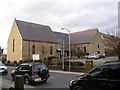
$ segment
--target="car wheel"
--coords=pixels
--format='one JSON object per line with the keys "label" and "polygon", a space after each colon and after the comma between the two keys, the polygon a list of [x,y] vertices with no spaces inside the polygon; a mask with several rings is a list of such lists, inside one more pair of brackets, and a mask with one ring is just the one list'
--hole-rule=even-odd
{"label": "car wheel", "polygon": [[25,77],[24,82],[27,86],[28,85],[30,84],[30,81],[28,77]]}
{"label": "car wheel", "polygon": [[76,85],[74,88],[74,90],[82,90],[84,89],[80,86]]}
{"label": "car wheel", "polygon": [[8,71],[6,71],[5,74],[8,74]]}

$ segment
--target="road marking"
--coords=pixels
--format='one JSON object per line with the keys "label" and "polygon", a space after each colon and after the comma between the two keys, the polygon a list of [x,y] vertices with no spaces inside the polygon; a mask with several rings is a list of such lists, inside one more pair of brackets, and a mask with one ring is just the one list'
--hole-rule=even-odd
{"label": "road marking", "polygon": [[49,76],[51,77],[49,78],[55,78],[53,77]]}

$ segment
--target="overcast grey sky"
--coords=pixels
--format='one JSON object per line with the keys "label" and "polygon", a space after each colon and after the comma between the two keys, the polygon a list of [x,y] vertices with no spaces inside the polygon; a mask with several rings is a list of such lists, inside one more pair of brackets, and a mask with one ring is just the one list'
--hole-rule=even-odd
{"label": "overcast grey sky", "polygon": [[118,21],[118,1],[120,0],[0,0],[0,32],[0,45],[2,48],[6,48],[7,46],[7,42],[11,29],[14,19],[15,18],[19,20],[21,20],[36,23],[45,25],[49,25],[52,29],[54,31],[63,32],[68,33],[65,31],[61,31],[61,28],[64,27],[68,29],[72,32],[84,30],[92,28],[98,28],[100,32],[105,32],[109,29],[113,29],[113,28],[117,27]]}

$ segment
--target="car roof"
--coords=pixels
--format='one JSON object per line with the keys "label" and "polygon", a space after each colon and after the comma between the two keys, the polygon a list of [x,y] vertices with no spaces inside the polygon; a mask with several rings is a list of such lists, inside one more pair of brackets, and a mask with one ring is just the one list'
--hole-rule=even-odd
{"label": "car roof", "polygon": [[35,62],[31,62],[27,63],[23,63],[20,65],[32,65],[39,64],[43,65],[43,63]]}
{"label": "car roof", "polygon": [[99,65],[101,66],[105,65],[109,66],[114,65],[120,65],[120,62],[109,62],[111,63],[106,63]]}

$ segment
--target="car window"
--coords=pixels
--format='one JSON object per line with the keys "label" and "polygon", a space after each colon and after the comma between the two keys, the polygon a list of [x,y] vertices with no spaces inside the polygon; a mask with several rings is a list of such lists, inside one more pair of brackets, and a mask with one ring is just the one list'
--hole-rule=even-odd
{"label": "car window", "polygon": [[116,80],[120,80],[120,65],[115,65],[117,66],[113,65],[115,66],[111,66],[109,70],[109,79]]}
{"label": "car window", "polygon": [[23,65],[22,70],[30,70],[31,69],[29,65]]}
{"label": "car window", "polygon": [[42,67],[42,69],[46,69],[47,67],[43,64],[36,64],[34,65],[33,66],[33,70],[37,70],[37,71],[41,69]]}
{"label": "car window", "polygon": [[92,78],[96,78],[103,79],[107,79],[108,72],[107,74],[108,70],[107,72],[108,68],[107,66],[100,66],[102,67],[98,67],[91,71],[89,74]]}
{"label": "car window", "polygon": [[17,69],[17,70],[21,70],[22,69],[22,65],[20,65]]}

